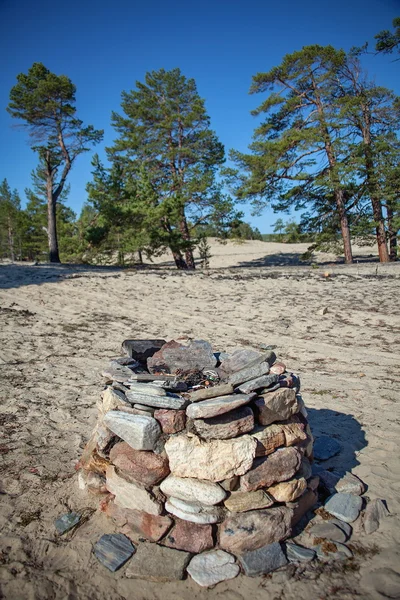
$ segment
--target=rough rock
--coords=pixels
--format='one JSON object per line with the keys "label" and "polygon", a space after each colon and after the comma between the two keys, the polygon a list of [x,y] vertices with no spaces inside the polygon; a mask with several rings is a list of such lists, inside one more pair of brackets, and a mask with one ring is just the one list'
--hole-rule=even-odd
{"label": "rough rock", "polygon": [[154,418],[160,423],[163,433],[170,435],[171,434],[177,433],[185,428],[186,424],[186,412],[183,410],[177,410],[159,409],[154,412]]}
{"label": "rough rock", "polygon": [[[232,384],[233,386],[237,386],[246,382],[257,379],[261,378],[261,377],[269,374],[270,366],[267,362],[263,362],[258,364],[251,367],[248,367],[232,374],[229,376],[228,383]],[[273,375],[272,377],[278,380],[279,376]],[[266,387],[261,385],[260,387]]]}
{"label": "rough rock", "polygon": [[297,473],[298,478],[299,477],[303,477],[307,480],[308,480],[312,477],[313,473],[311,464],[308,458],[304,456],[302,459],[301,463],[300,468]]}
{"label": "rough rock", "polygon": [[213,398],[232,394],[234,389],[232,384],[222,384],[215,386],[211,386],[206,388],[200,389],[190,393],[190,402],[196,402]]}
{"label": "rough rock", "polygon": [[106,471],[106,469],[109,463],[107,460],[99,455],[96,448],[97,444],[97,431],[95,430],[85,446],[78,464],[77,465],[77,469],[81,468],[87,471],[91,471],[103,475]]}
{"label": "rough rock", "polygon": [[236,491],[239,489],[240,483],[240,477],[236,476],[231,477],[220,482],[220,484],[223,488],[225,490],[229,492]]}
{"label": "rough rock", "polygon": [[254,510],[271,507],[275,501],[265,490],[258,490],[251,492],[233,492],[224,502],[225,507],[231,512],[245,512],[250,510]]}
{"label": "rough rock", "polygon": [[107,469],[106,476],[106,487],[115,497],[116,504],[122,507],[134,510],[141,510],[153,515],[159,515],[162,510],[161,504],[151,496],[149,492],[133,482],[129,482],[117,474],[115,467],[110,465]]}
{"label": "rough rock", "polygon": [[156,443],[161,433],[161,429],[157,421],[153,418],[149,416],[133,415],[127,413],[116,411],[110,411],[104,417],[104,423],[108,428],[125,441],[133,448],[137,450],[153,450]]}
{"label": "rough rock", "polygon": [[107,493],[106,482],[105,478],[97,473],[92,472],[88,472],[86,479],[86,486],[89,492],[96,495],[100,495],[106,493]]}
{"label": "rough rock", "polygon": [[383,518],[387,517],[390,513],[382,499],[374,499],[368,503],[363,515],[363,527],[366,534],[371,534],[379,528],[380,522]]}
{"label": "rough rock", "polygon": [[268,488],[274,484],[290,479],[296,472],[299,468],[301,463],[301,454],[295,447],[277,449],[274,453],[266,457],[256,459],[251,470],[241,477],[241,491],[251,491],[266,487]]}
{"label": "rough rock", "polygon": [[185,521],[200,524],[213,524],[221,521],[224,515],[220,508],[216,507],[204,507],[203,509],[196,507],[199,512],[194,512],[193,507],[182,501],[180,503],[190,510],[184,510],[183,508],[176,506],[171,502],[172,498],[170,500],[165,503],[165,509],[170,513]]}
{"label": "rough rock", "polygon": [[267,491],[274,500],[278,502],[292,502],[294,501],[303,494],[307,487],[307,481],[301,477],[281,482],[269,487]]}
{"label": "rough rock", "polygon": [[256,446],[256,441],[248,435],[244,435],[239,438],[228,440],[221,440],[201,441],[196,436],[178,435],[166,441],[165,450],[169,458],[171,473],[178,477],[193,477],[218,482],[236,475],[243,475],[251,468],[255,454]]}
{"label": "rough rock", "polygon": [[249,393],[255,390],[259,390],[267,388],[277,382],[279,378],[279,376],[275,374],[268,374],[270,375],[265,374],[265,375],[255,378],[242,384],[238,387],[239,391],[243,393]]}
{"label": "rough rock", "polygon": [[161,339],[150,339],[148,340],[124,340],[122,344],[122,351],[128,356],[136,360],[145,364],[148,358],[149,358],[163,346],[166,344],[166,341]]}
{"label": "rough rock", "polygon": [[350,523],[356,520],[358,517],[362,508],[362,499],[358,496],[346,493],[336,493],[329,497],[325,503],[324,508],[329,513],[345,522]]}
{"label": "rough rock", "polygon": [[201,419],[215,417],[233,410],[249,403],[255,395],[253,394],[231,394],[233,395],[223,396],[190,404],[187,408],[186,411],[187,416],[192,419]]}
{"label": "rough rock", "polygon": [[333,523],[326,521],[327,522],[318,523],[314,525],[307,533],[313,538],[321,538],[339,542],[344,543],[347,539],[345,532]]}
{"label": "rough rock", "polygon": [[118,527],[124,527],[123,532],[131,539],[136,541],[142,537],[155,542],[160,540],[167,532],[171,527],[173,523],[172,519],[168,516],[153,515],[140,510],[131,510],[118,506],[113,500],[104,504],[102,509],[104,513],[112,519]]}
{"label": "rough rock", "polygon": [[280,425],[276,424],[272,424],[266,427],[260,426],[255,429],[251,435],[253,437],[257,440],[256,456],[266,456],[273,453],[278,448],[285,445],[285,435]]}
{"label": "rough rock", "polygon": [[219,543],[220,547],[235,554],[257,549],[268,544],[283,540],[289,536],[291,531],[291,525],[292,511],[286,507],[274,507],[264,510],[258,510],[235,514],[226,518],[219,528]]}
{"label": "rough rock", "polygon": [[168,547],[193,553],[200,553],[206,550],[213,548],[214,544],[211,525],[202,525],[178,519],[176,519],[174,527],[169,531],[162,544]]}
{"label": "rough rock", "polygon": [[186,567],[190,559],[190,553],[154,544],[144,544],[139,545],[136,553],[129,562],[125,574],[129,578],[135,578],[159,582],[165,582],[183,579]]}
{"label": "rough rock", "polygon": [[70,530],[74,527],[80,522],[81,518],[81,514],[75,512],[71,512],[58,517],[54,522],[54,524],[58,534],[62,535]]}
{"label": "rough rock", "polygon": [[316,552],[311,549],[303,547],[293,543],[286,543],[286,554],[287,558],[290,563],[305,562],[309,562],[313,560],[316,556]]}
{"label": "rough rock", "polygon": [[135,552],[135,548],[129,539],[124,534],[105,534],[94,544],[93,551],[97,559],[107,568],[111,571],[114,572],[124,565]]}
{"label": "rough rock", "polygon": [[348,472],[341,472],[322,470],[318,472],[318,474],[322,483],[331,495],[337,492],[350,493],[356,495],[362,495],[365,491],[365,485],[358,477]]}
{"label": "rough rock", "polygon": [[293,528],[297,524],[310,509],[314,507],[318,500],[318,494],[312,490],[307,489],[302,496],[301,496],[294,502],[287,505],[293,510],[293,515],[291,524]]}
{"label": "rough rock", "polygon": [[145,486],[151,486],[155,485],[167,477],[169,473],[168,459],[152,452],[136,450],[132,448],[125,442],[120,442],[113,447],[110,452],[110,460],[115,466],[126,474],[131,478]]}
{"label": "rough rock", "polygon": [[[119,364],[115,361],[111,361],[109,367],[103,370],[102,375],[107,382],[117,381],[115,382],[123,383],[129,380],[134,373],[132,369],[128,367]],[[135,366],[139,366],[138,362]]]}
{"label": "rough rock", "polygon": [[116,389],[111,388],[107,387],[102,394],[102,400],[101,409],[102,415],[110,411],[115,410],[119,408],[129,407],[130,405],[126,399],[124,393]]}
{"label": "rough rock", "polygon": [[281,426],[285,436],[285,445],[288,446],[299,444],[307,440],[307,434],[305,430],[305,424],[301,423],[297,415],[294,415],[287,421],[278,424]]}
{"label": "rough rock", "polygon": [[275,374],[281,375],[281,374],[285,373],[286,369],[286,365],[284,363],[280,362],[275,362],[272,366],[271,364],[270,373]]}
{"label": "rough rock", "polygon": [[153,416],[155,409],[152,407],[140,404],[133,404],[133,407],[136,409],[146,413],[151,416]]}
{"label": "rough rock", "polygon": [[341,543],[327,540],[321,544],[316,546],[315,550],[319,559],[324,562],[328,562],[334,560],[345,560],[352,557],[353,555],[350,549],[345,545]]}
{"label": "rough rock", "polygon": [[203,587],[207,587],[215,585],[226,580],[232,579],[238,575],[240,568],[235,562],[235,557],[221,550],[216,551],[206,552],[193,557],[187,568],[188,573],[197,584]]}
{"label": "rough rock", "polygon": [[160,488],[162,492],[168,496],[176,497],[188,502],[198,502],[210,506],[218,504],[226,498],[227,494],[221,486],[216,483],[188,477],[186,478],[177,477],[170,475],[161,483]]}
{"label": "rough rock", "polygon": [[180,410],[185,408],[189,401],[175,394],[163,395],[145,394],[127,390],[126,395],[127,400],[132,404],[140,404],[151,407],[156,408]]}
{"label": "rough rock", "polygon": [[210,369],[214,368],[217,362],[212,350],[211,344],[203,340],[195,340],[185,344],[173,340],[163,345],[160,350],[147,360],[147,367],[151,373],[156,373],[161,372],[172,373],[192,371],[200,371],[204,369]]}
{"label": "rough rock", "polygon": [[275,542],[252,551],[245,552],[238,558],[244,571],[245,575],[252,577],[260,576],[271,572],[287,564],[288,561],[283,551],[279,542]]}
{"label": "rough rock", "polygon": [[233,438],[245,433],[252,431],[254,427],[254,415],[252,411],[249,407],[245,406],[240,408],[218,416],[207,419],[198,419],[194,420],[193,425],[194,430],[198,435],[204,439],[228,439]]}
{"label": "rough rock", "polygon": [[287,420],[288,419],[299,411],[299,406],[295,391],[292,389],[286,389],[284,388],[264,395],[259,397],[255,400],[255,404],[258,410],[258,418],[261,425],[268,425],[277,421]]}
{"label": "rough rock", "polygon": [[334,439],[328,436],[319,436],[314,442],[314,446],[313,448],[314,452],[314,456],[316,460],[323,461],[328,459],[336,455],[340,452],[342,448],[341,444]]}
{"label": "rough rock", "polygon": [[270,364],[272,364],[272,358],[275,356],[273,352],[261,352],[250,349],[238,349],[231,354],[226,358],[222,359],[220,367],[218,368],[221,378],[225,378],[234,373],[266,361]]}

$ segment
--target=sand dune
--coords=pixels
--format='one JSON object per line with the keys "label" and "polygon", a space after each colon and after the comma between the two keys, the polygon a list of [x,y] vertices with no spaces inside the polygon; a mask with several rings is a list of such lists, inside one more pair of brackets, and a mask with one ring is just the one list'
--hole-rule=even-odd
{"label": "sand dune", "polygon": [[[1,592],[6,599],[38,599],[61,598],[88,600],[223,598],[227,600],[322,598],[371,598],[400,597],[400,588],[382,596],[383,586],[370,573],[387,566],[386,580],[395,587],[400,570],[400,465],[399,456],[400,314],[399,302],[400,264],[378,265],[373,248],[354,249],[358,262],[351,266],[337,264],[333,255],[317,255],[318,268],[297,264],[307,245],[268,244],[261,242],[221,245],[212,241],[210,270],[193,273],[178,272],[168,266],[169,256],[160,257],[154,268],[145,270],[64,266],[0,265],[0,355],[3,439],[0,443],[2,473],[0,515]],[[351,470],[367,483],[369,498],[386,498],[391,514],[376,533],[366,536],[356,532],[355,538],[361,545],[351,567],[321,565],[304,573],[278,572],[264,579],[238,578],[209,590],[200,589],[190,580],[159,585],[125,578],[122,569],[113,575],[98,564],[90,549],[101,534],[112,531],[112,525],[100,514],[94,513],[71,539],[56,539],[53,520],[66,511],[96,508],[97,501],[78,490],[74,467],[93,426],[96,413],[95,404],[101,389],[100,371],[109,358],[118,355],[123,338],[163,337],[170,339],[181,335],[207,339],[220,351],[246,345],[272,344],[291,370],[299,372],[314,434],[331,434],[343,444],[343,452],[326,463]]]}

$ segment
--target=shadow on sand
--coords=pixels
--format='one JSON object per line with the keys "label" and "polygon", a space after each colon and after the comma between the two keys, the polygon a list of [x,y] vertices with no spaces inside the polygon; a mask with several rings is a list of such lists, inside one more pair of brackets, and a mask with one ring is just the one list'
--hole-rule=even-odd
{"label": "shadow on sand", "polygon": [[[293,253],[280,253],[267,255],[263,257],[249,261],[242,261],[235,267],[230,268],[282,267],[310,266],[315,261],[309,260],[301,260],[302,253],[291,252]],[[378,263],[379,261],[378,257],[373,255],[367,256],[354,256],[354,263]],[[336,260],[324,261],[319,261],[318,266],[344,264],[344,258],[341,257]]]}

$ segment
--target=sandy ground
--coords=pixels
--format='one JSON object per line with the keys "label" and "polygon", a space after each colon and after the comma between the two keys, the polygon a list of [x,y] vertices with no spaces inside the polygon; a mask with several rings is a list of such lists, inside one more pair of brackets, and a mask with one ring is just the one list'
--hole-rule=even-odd
{"label": "sandy ground", "polygon": [[[306,247],[250,242],[241,245],[212,243],[210,271],[182,274],[168,267],[169,256],[158,261],[164,268],[145,270],[56,266],[0,266],[0,312],[1,428],[0,565],[1,597],[6,599],[131,600],[191,600],[223,598],[227,600],[274,600],[367,598],[400,598],[400,526],[399,395],[400,335],[399,300],[400,264],[379,265],[369,256],[375,249],[356,249],[358,264],[348,266],[334,264],[332,255],[317,256],[321,266],[297,266]],[[386,498],[391,513],[377,533],[367,536],[356,533],[356,556],[351,563],[277,572],[264,578],[238,578],[206,591],[189,580],[162,584],[124,578],[124,567],[114,575],[98,564],[90,549],[101,534],[113,531],[110,523],[96,511],[97,500],[78,490],[74,467],[96,418],[95,404],[102,387],[100,371],[109,358],[119,355],[121,341],[126,338],[172,338],[183,335],[210,340],[216,350],[231,350],[238,346],[272,344],[291,370],[299,372],[314,434],[331,434],[343,444],[343,452],[326,463],[350,469],[367,483],[369,498]],[[89,520],[72,535],[57,540],[53,520],[69,510],[85,510]]]}

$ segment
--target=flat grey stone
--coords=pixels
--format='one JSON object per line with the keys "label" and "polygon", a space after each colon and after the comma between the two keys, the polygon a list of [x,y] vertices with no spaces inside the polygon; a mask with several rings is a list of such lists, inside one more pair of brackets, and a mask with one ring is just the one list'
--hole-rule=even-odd
{"label": "flat grey stone", "polygon": [[133,370],[131,368],[119,364],[115,361],[111,361],[110,366],[102,371],[102,376],[108,381],[115,381],[119,383],[123,383],[129,380],[134,374]]}
{"label": "flat grey stone", "polygon": [[71,512],[58,517],[54,522],[55,528],[60,535],[62,535],[76,526],[79,522],[81,518],[80,514],[75,512]]}
{"label": "flat grey stone", "polygon": [[308,532],[311,537],[316,538],[321,538],[339,542],[344,543],[347,539],[345,532],[334,524],[329,521],[325,521],[327,522],[318,523],[313,526]]}
{"label": "flat grey stone", "polygon": [[311,549],[303,547],[293,543],[286,543],[286,554],[288,561],[292,563],[303,562],[309,562],[313,560],[316,556],[316,552]]}
{"label": "flat grey stone", "polygon": [[165,582],[183,579],[186,567],[191,557],[191,553],[169,548],[155,544],[148,544],[144,543],[139,545],[136,553],[128,565],[125,573],[126,577],[142,579],[159,582]]}
{"label": "flat grey stone", "polygon": [[[255,390],[266,388],[276,383],[279,379],[279,375],[275,374],[268,375],[264,375],[251,380],[244,383],[239,386],[239,391],[243,393],[249,393]],[[277,386],[276,390],[277,388],[281,386]]]}
{"label": "flat grey stone", "polygon": [[204,552],[193,557],[188,566],[187,571],[194,581],[199,585],[203,587],[207,587],[215,585],[223,581],[231,579],[237,576],[239,572],[239,567],[235,562],[235,557],[228,553],[222,550],[216,550],[214,551]]}
{"label": "flat grey stone", "polygon": [[232,394],[234,390],[233,386],[230,384],[221,384],[216,386],[212,386],[194,391],[190,393],[190,402],[196,402],[213,398]]}
{"label": "flat grey stone", "polygon": [[383,500],[381,499],[375,499],[368,503],[363,515],[363,525],[365,533],[370,534],[377,530],[379,528],[380,522],[383,518],[385,518],[390,514]]}
{"label": "flat grey stone", "polygon": [[279,542],[276,542],[262,547],[258,549],[246,552],[239,556],[239,560],[246,576],[254,577],[269,573],[287,564],[288,562]]}
{"label": "flat grey stone", "polygon": [[356,495],[362,495],[365,491],[365,485],[358,477],[348,472],[342,472],[322,470],[318,473],[320,480],[329,492],[330,494],[334,494],[335,492],[350,493]]}
{"label": "flat grey stone", "polygon": [[142,411],[148,414],[153,415],[155,411],[155,410],[153,407],[147,406],[140,404],[134,404],[133,407],[138,410]]}
{"label": "flat grey stone", "polygon": [[328,541],[323,544],[316,546],[315,549],[318,559],[324,562],[328,562],[332,560],[345,560],[352,557],[353,555],[350,549],[345,545],[338,542]]}
{"label": "flat grey stone", "polygon": [[340,452],[342,448],[341,444],[334,439],[328,436],[319,436],[314,442],[314,446],[313,448],[314,452],[314,456],[316,460],[323,461],[328,459],[336,455]]}
{"label": "flat grey stone", "polygon": [[[234,373],[229,376],[228,383],[232,384],[233,386],[237,386],[244,383],[255,379],[268,374],[270,369],[270,365],[265,361],[261,363]],[[276,377],[279,379],[279,376]]]}
{"label": "flat grey stone", "polygon": [[188,400],[177,395],[171,394],[162,395],[146,394],[133,391],[126,391],[126,399],[133,404],[141,404],[155,408],[180,410],[186,408],[189,402]]}
{"label": "flat grey stone", "polygon": [[334,518],[330,520],[330,523],[332,523],[338,527],[346,534],[348,540],[351,537],[353,530],[351,525],[339,519]]}
{"label": "flat grey stone", "polygon": [[357,519],[362,508],[362,499],[358,496],[346,493],[336,493],[328,498],[323,508],[329,513],[341,520],[347,523],[351,523]]}
{"label": "flat grey stone", "polygon": [[[135,393],[147,395],[160,396],[166,396],[166,391],[160,385],[149,383],[135,382],[131,382],[126,386],[130,388],[131,393]],[[166,383],[165,381],[161,383]]]}
{"label": "flat grey stone", "polygon": [[255,394],[233,394],[231,395],[218,397],[190,404],[187,408],[186,411],[187,416],[192,419],[202,419],[214,417],[226,413],[249,403],[254,398]]}
{"label": "flat grey stone", "polygon": [[112,572],[114,572],[124,565],[135,552],[135,548],[131,541],[124,534],[105,534],[94,544],[93,551],[99,562]]}
{"label": "flat grey stone", "polygon": [[253,366],[263,362],[270,358],[269,362],[272,364],[270,361],[272,357],[270,352],[261,352],[251,349],[238,349],[227,356],[223,353],[221,353],[219,358],[221,362],[218,372],[223,379],[234,373]]}
{"label": "flat grey stone", "polygon": [[109,429],[136,450],[153,450],[158,439],[161,434],[161,429],[157,421],[152,417],[126,413],[119,411],[109,411],[104,417],[103,422]]}

